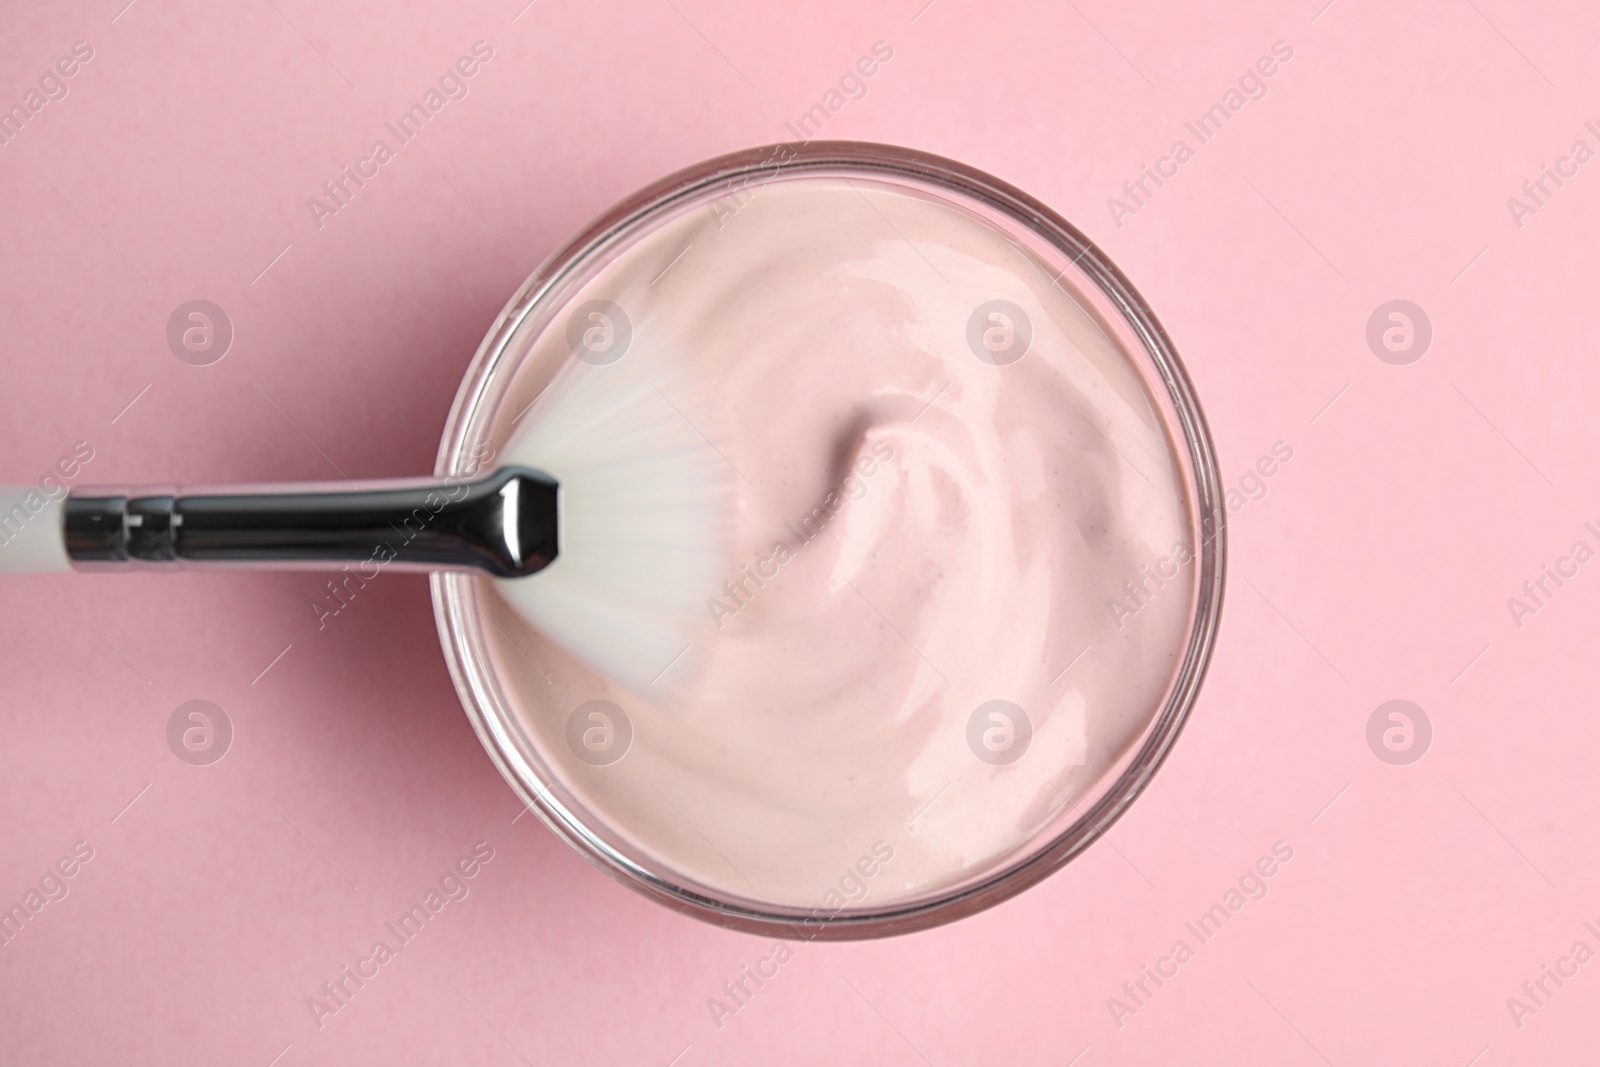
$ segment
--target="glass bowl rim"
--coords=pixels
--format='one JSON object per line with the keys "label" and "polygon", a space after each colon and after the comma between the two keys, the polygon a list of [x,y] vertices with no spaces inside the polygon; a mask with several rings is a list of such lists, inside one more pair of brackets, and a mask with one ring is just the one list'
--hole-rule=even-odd
{"label": "glass bowl rim", "polygon": [[555,797],[516,744],[482,648],[476,582],[470,575],[435,572],[429,581],[442,648],[462,705],[490,757],[526,807],[560,838],[611,877],[677,911],[729,928],[789,940],[849,940],[898,935],[946,923],[983,911],[1037,884],[1097,841],[1136,799],[1167,757],[1196,700],[1219,632],[1225,573],[1225,507],[1215,449],[1193,386],[1165,330],[1131,282],[1087,236],[1039,200],[976,168],[919,150],[873,142],[813,141],[760,146],[705,160],[647,185],[604,212],[548,257],[517,290],[486,334],[459,387],[441,439],[435,475],[463,474],[479,419],[491,408],[496,388],[510,380],[502,361],[521,324],[571,271],[649,216],[719,188],[738,191],[768,175],[849,172],[934,188],[1001,213],[1062,254],[1094,284],[1135,336],[1157,372],[1181,434],[1180,465],[1195,499],[1187,502],[1198,537],[1195,610],[1190,638],[1163,707],[1138,740],[1084,795],[1095,801],[1053,838],[1018,861],[1000,865],[986,877],[933,896],[862,912],[751,906],[676,884],[612,847]]}

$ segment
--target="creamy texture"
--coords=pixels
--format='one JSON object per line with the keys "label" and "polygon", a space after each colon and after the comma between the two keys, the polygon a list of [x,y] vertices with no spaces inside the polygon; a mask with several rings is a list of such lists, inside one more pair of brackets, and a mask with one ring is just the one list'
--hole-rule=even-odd
{"label": "creamy texture", "polygon": [[[709,589],[702,629],[659,687],[634,692],[600,676],[489,597],[489,649],[541,757],[615,845],[670,879],[758,902],[822,909],[879,908],[959,883],[1009,862],[1065,826],[1072,808],[1159,713],[1190,633],[1196,567],[1182,473],[1158,413],[1128,357],[1045,266],[965,208],[872,182],[799,177],[746,189],[736,200],[692,209],[640,240],[574,294],[568,307],[603,298],[625,310],[634,336],[622,360],[580,372],[642,375],[658,383],[736,470],[737,516],[724,583]],[[568,741],[568,716],[594,698],[615,702],[632,723],[632,745],[620,761],[597,767],[578,759]],[[1023,357],[1004,366],[979,358],[984,329],[1003,350],[1008,313],[968,331],[975,309],[999,299],[1022,309],[1032,333]],[[520,389],[529,397],[569,355],[564,312],[531,345]],[[996,699],[1023,709],[1032,737],[1014,763],[987,762],[982,736],[1003,747],[1005,720],[972,715]]]}

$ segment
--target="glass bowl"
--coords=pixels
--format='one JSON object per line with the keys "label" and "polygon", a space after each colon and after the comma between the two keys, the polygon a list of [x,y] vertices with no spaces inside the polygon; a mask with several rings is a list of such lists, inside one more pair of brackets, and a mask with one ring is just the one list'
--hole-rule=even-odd
{"label": "glass bowl", "polygon": [[1213,445],[1191,385],[1166,333],[1130,282],[1088,238],[1042,203],[985,173],[946,159],[900,147],[854,142],[812,142],[755,148],[714,159],[669,176],[617,204],[556,252],[519,288],[486,336],[463,381],[444,432],[435,472],[439,477],[469,475],[491,461],[509,437],[512,424],[555,369],[528,366],[531,347],[545,332],[570,328],[564,317],[587,282],[637,240],[691,211],[733,210],[767,184],[814,178],[847,179],[942,201],[980,218],[1052,275],[1054,283],[1078,303],[1133,366],[1169,447],[1193,557],[1186,630],[1162,696],[1144,726],[1101,775],[1029,831],[1015,848],[972,874],[881,901],[832,899],[805,906],[707,883],[666,861],[586,800],[583,786],[550,758],[549,737],[529,727],[529,711],[564,721],[573,710],[511,681],[507,665],[518,655],[540,674],[496,619],[504,618],[492,581],[468,574],[435,574],[431,579],[436,618],[446,658],[463,705],[486,750],[526,806],[564,841],[615,879],[674,909],[718,925],[784,939],[851,939],[905,933],[961,918],[1004,900],[1041,880],[1087,848],[1127,809],[1165,759],[1197,697],[1218,630],[1224,575],[1224,509]]}

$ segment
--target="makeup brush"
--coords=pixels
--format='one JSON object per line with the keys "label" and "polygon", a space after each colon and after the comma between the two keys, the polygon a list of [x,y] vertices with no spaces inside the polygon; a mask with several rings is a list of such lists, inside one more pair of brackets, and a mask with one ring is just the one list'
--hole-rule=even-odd
{"label": "makeup brush", "polygon": [[643,692],[682,654],[706,619],[705,599],[727,572],[732,499],[729,466],[709,441],[653,383],[615,368],[568,365],[519,418],[496,470],[471,477],[350,484],[236,487],[184,491],[168,488],[50,491],[38,486],[0,486],[0,574],[196,565],[236,568],[337,569],[347,565],[407,571],[478,571],[494,577],[499,592],[529,623],[607,676]]}

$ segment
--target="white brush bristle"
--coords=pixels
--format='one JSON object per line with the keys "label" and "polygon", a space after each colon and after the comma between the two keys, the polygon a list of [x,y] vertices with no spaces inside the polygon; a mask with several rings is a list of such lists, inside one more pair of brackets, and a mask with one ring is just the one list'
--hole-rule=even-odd
{"label": "white brush bristle", "polygon": [[596,366],[576,362],[564,368],[522,417],[500,460],[546,471],[558,480],[559,551],[556,560],[536,575],[497,582],[502,595],[532,625],[604,674],[642,693],[664,693],[685,679],[686,664],[677,662],[707,619],[706,600],[727,575],[731,521],[733,471],[684,410],[700,408],[682,382],[657,376],[654,382],[628,366]]}

